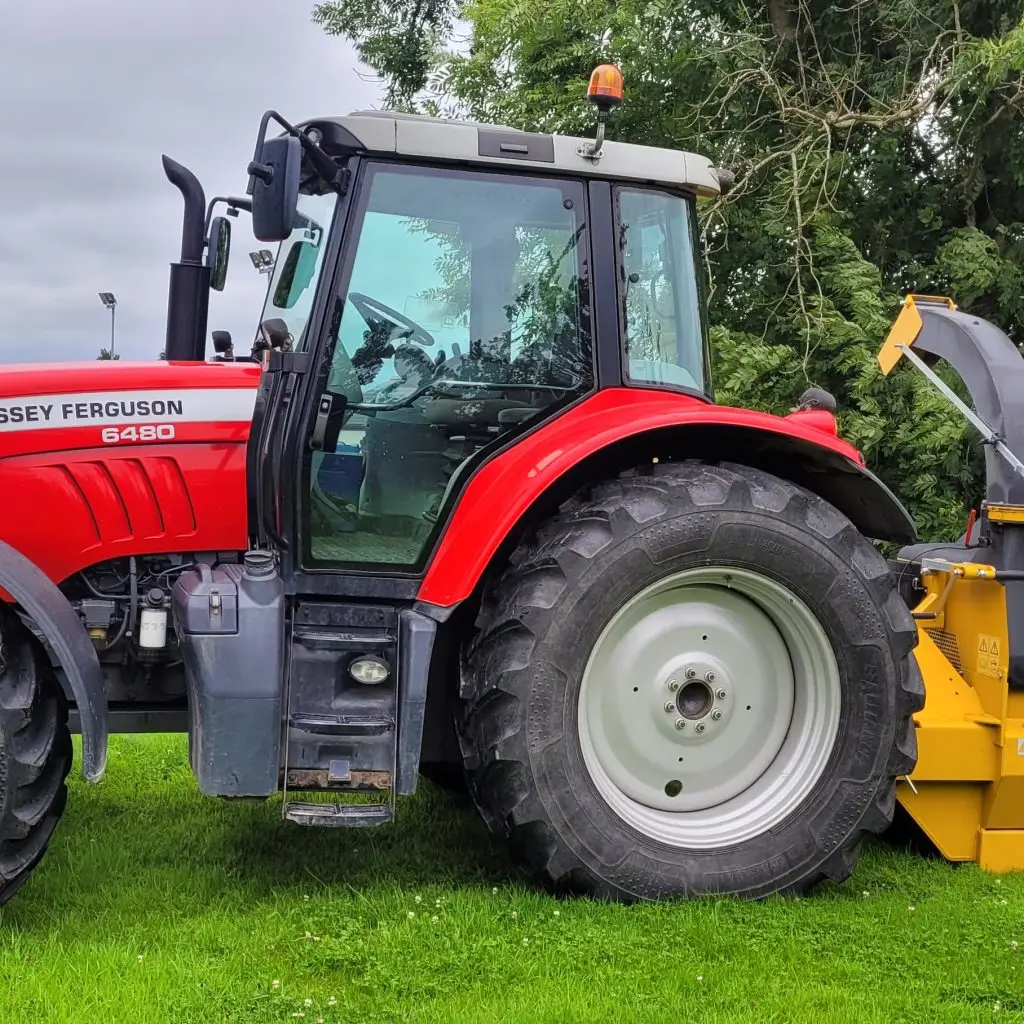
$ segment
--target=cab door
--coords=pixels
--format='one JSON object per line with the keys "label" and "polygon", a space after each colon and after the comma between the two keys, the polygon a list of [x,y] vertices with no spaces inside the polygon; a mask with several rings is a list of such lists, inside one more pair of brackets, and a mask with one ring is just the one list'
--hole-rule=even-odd
{"label": "cab door", "polygon": [[299,588],[314,593],[372,593],[411,597],[464,483],[484,460],[594,388],[585,184],[536,174],[473,171],[379,161],[364,164],[344,233],[344,248],[303,405],[309,418],[290,420],[288,461],[297,469],[289,546]]}

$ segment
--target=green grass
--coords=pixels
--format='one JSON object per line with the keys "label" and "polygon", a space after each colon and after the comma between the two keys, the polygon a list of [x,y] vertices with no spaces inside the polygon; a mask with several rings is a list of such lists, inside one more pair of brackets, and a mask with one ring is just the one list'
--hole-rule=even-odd
{"label": "green grass", "polygon": [[853,880],[808,899],[745,904],[730,900],[626,907],[553,899],[522,884],[470,808],[422,782],[419,795],[400,804],[397,824],[373,831],[305,830],[280,820],[280,804],[233,804],[199,797],[189,773],[184,740],[177,737],[122,737],[113,741],[108,775],[97,787],[73,780],[68,810],[42,866],[0,914],[0,1020],[3,1024],[121,1022],[400,1022],[701,1022],[1024,1021],[1024,877],[993,877],[877,844],[867,851]]}

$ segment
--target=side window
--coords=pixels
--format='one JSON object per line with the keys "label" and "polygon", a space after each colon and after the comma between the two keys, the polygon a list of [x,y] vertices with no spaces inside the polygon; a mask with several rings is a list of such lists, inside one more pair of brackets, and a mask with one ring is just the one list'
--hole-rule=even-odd
{"label": "side window", "polygon": [[325,453],[313,453],[309,486],[309,559],[315,563],[415,566],[425,554],[463,473],[475,455],[592,387],[589,304],[583,267],[583,192],[580,184],[495,175],[377,167],[364,185],[354,258],[331,350],[326,396],[340,429]]}
{"label": "side window", "polygon": [[620,188],[619,197],[621,279],[625,306],[627,374],[632,381],[705,390],[706,384],[704,341],[691,222],[692,201],[662,193]]}

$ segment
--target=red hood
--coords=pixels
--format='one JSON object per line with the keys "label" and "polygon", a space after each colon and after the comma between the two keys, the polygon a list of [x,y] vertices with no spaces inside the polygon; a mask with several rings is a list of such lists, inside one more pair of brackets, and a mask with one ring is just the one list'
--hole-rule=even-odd
{"label": "red hood", "polygon": [[[152,440],[150,427],[161,426],[161,440],[197,442],[246,440],[261,370],[253,363],[207,363],[131,362],[97,360],[78,363],[8,365],[0,368],[0,457],[135,442],[130,428],[147,425],[146,440]],[[115,428],[128,436],[114,438]]]}
{"label": "red hood", "polygon": [[0,493],[11,498],[0,506],[0,540],[11,544],[57,582],[89,565],[117,557],[165,552],[241,550],[247,539],[246,446],[261,369],[255,364],[96,361],[77,364],[14,365],[0,368]]}

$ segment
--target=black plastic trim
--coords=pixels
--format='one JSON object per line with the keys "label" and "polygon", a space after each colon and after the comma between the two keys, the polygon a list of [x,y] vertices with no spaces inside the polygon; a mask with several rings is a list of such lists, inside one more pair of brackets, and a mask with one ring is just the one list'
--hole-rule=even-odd
{"label": "black plastic trim", "polygon": [[485,157],[512,159],[553,164],[555,160],[554,151],[554,139],[549,135],[540,135],[500,129],[479,128],[478,133],[478,156]]}
{"label": "black plastic trim", "polygon": [[[265,424],[264,434],[278,444],[275,463],[276,505],[280,538],[281,573],[287,592],[294,593],[294,576],[298,567],[297,548],[293,541],[297,538],[300,519],[294,498],[302,482],[302,457],[310,414],[316,412],[308,396],[315,393],[318,375],[309,371],[318,355],[336,290],[340,256],[345,255],[343,245],[354,202],[355,189],[350,188],[339,199],[333,216],[324,257],[324,267],[305,328],[304,360],[296,360],[291,389],[281,400],[275,413]],[[349,161],[349,173],[358,174],[362,163],[357,157]]]}
{"label": "black plastic trim", "polygon": [[399,661],[398,734],[396,765],[395,794],[409,795],[415,792],[418,776],[428,684],[437,629],[436,621],[411,609],[404,609],[399,616],[399,633],[398,656]]}
{"label": "black plastic trim", "polygon": [[400,576],[393,575],[359,574],[336,569],[324,569],[317,572],[298,570],[286,588],[289,593],[344,598],[363,598],[402,601],[412,601],[420,588],[421,574]]}
{"label": "black plastic trim", "polygon": [[43,571],[16,549],[0,540],[0,585],[21,607],[45,637],[62,669],[74,696],[82,727],[82,773],[89,782],[96,782],[101,778],[106,766],[108,742],[107,702],[103,674],[95,648],[80,617],[63,593]]}
{"label": "black plastic trim", "polygon": [[587,184],[590,228],[590,254],[592,302],[594,314],[594,336],[595,374],[598,388],[620,386],[624,383],[622,361],[623,313],[620,297],[620,263],[617,257],[617,247],[614,218],[612,214],[612,187],[607,181],[592,181]]}

